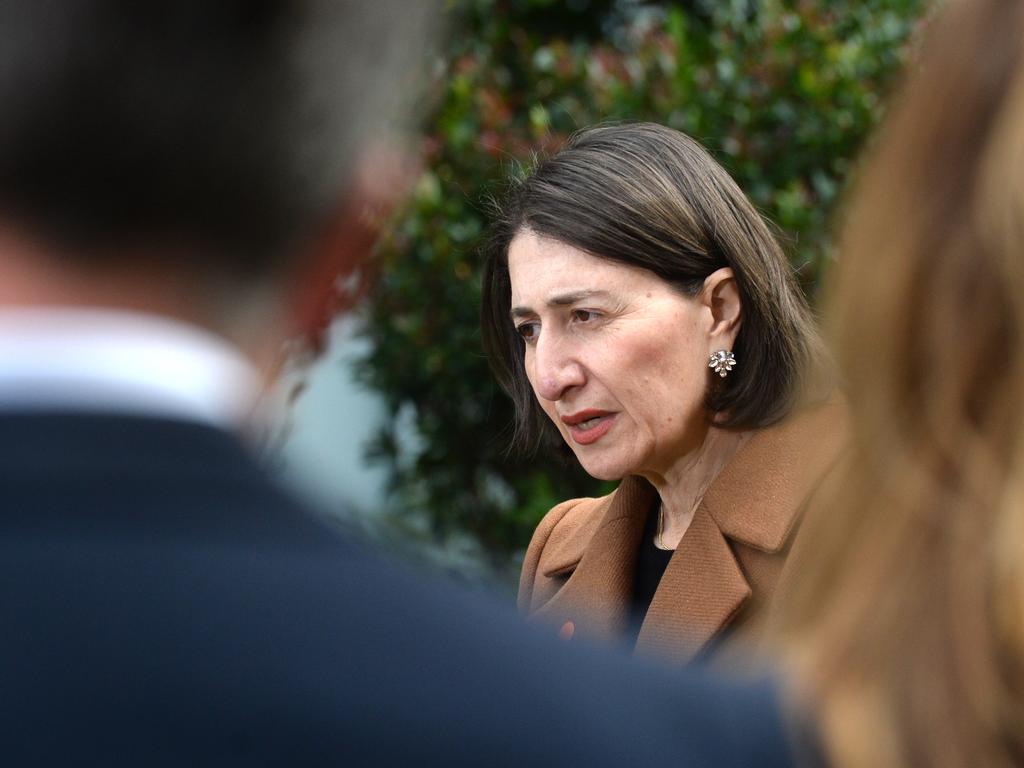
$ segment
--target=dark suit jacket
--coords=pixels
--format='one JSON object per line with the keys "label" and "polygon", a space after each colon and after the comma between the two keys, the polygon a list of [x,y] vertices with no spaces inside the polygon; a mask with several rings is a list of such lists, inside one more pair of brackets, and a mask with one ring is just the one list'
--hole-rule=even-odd
{"label": "dark suit jacket", "polygon": [[585,646],[541,638],[486,602],[407,571],[343,539],[270,483],[234,437],[200,425],[152,419],[56,414],[0,415],[0,753],[4,765],[386,765],[610,765],[747,766],[788,764],[789,755],[775,695],[770,685],[727,685],[696,670],[674,673],[600,656]]}

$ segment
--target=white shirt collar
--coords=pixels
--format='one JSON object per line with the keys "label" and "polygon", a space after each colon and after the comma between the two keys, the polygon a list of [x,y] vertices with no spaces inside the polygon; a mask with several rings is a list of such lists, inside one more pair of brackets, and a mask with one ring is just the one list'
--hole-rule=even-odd
{"label": "white shirt collar", "polygon": [[0,411],[41,409],[84,410],[151,415],[199,421],[228,429],[241,426],[249,417],[260,394],[260,379],[252,365],[227,341],[197,327],[162,317],[116,310],[35,307],[0,310]]}

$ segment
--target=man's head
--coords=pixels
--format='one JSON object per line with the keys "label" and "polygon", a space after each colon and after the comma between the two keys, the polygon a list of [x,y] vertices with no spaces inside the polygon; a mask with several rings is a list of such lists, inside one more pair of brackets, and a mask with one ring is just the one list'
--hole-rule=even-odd
{"label": "man's head", "polygon": [[356,182],[369,138],[395,110],[424,31],[425,4],[390,0],[176,0],[172,2],[132,2],[128,0],[0,0],[0,225],[26,235],[63,267],[85,274],[159,273],[187,277],[201,294],[223,292],[262,283],[288,272],[298,254],[308,254],[359,195]]}

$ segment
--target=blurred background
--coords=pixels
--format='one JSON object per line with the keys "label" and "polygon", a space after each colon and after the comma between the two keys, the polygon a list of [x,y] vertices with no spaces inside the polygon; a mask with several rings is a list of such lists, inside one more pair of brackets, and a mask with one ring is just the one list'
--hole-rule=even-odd
{"label": "blurred background", "polygon": [[511,404],[492,381],[481,347],[478,325],[481,262],[477,248],[487,225],[489,200],[501,196],[506,179],[581,127],[607,120],[651,120],[682,130],[707,146],[776,227],[811,301],[833,255],[829,235],[844,190],[856,171],[856,158],[878,121],[898,68],[912,56],[915,31],[926,19],[924,0],[861,0],[640,2],[627,0],[450,0],[446,6],[450,36],[435,56],[432,92],[423,105],[422,170],[411,199],[388,226],[377,251],[376,282],[355,312],[331,327],[325,351],[313,364],[296,372],[288,384],[293,397],[277,447],[282,470],[311,493],[324,510],[397,547],[411,549],[469,580],[495,582],[511,589],[532,530],[546,510],[563,499],[611,490],[555,456],[507,457]]}

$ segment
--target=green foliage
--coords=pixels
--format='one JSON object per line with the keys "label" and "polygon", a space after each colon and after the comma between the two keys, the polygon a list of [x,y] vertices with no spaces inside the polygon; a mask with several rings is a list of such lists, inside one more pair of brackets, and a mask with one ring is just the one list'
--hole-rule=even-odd
{"label": "green foliage", "polygon": [[424,143],[425,168],[412,201],[379,250],[381,276],[366,305],[366,332],[372,347],[360,370],[366,382],[384,394],[400,425],[385,427],[372,453],[391,467],[397,509],[423,518],[436,538],[467,534],[481,544],[493,567],[506,569],[548,507],[565,498],[605,491],[576,468],[553,458],[518,459],[505,457],[511,404],[495,387],[483,356],[478,329],[480,275],[479,240],[487,225],[486,199],[501,192],[501,181],[536,152],[554,149],[575,129],[605,120],[652,120],[680,129],[707,145],[755,202],[788,236],[790,254],[806,287],[812,291],[829,256],[828,221],[858,151],[880,114],[883,96],[906,52],[906,40],[923,8],[922,0],[712,1],[673,5],[628,2],[451,0],[453,32],[440,65],[435,106]]}

